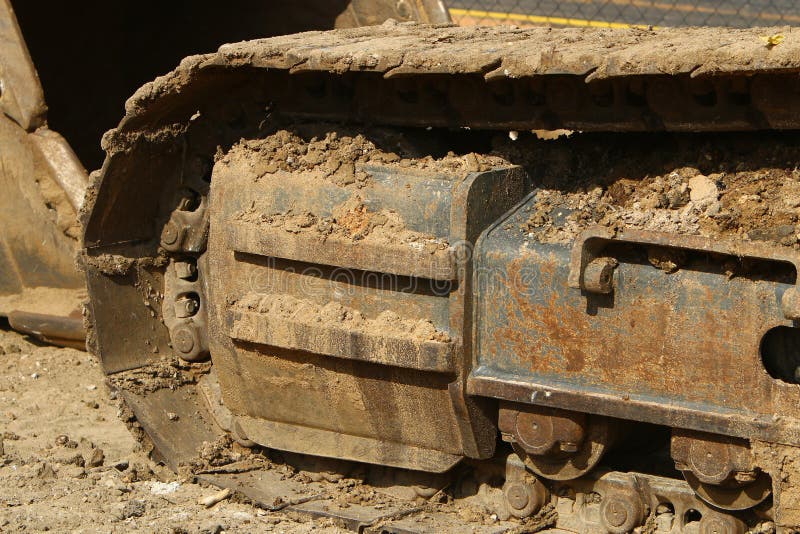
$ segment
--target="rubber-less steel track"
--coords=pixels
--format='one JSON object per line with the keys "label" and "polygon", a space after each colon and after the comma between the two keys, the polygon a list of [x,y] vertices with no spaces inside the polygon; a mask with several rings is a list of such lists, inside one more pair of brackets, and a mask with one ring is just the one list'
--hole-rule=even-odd
{"label": "rubber-less steel track", "polygon": [[[490,130],[564,129],[599,132],[730,131],[800,128],[797,105],[800,101],[800,34],[784,29],[740,30],[696,29],[668,30],[571,30],[494,28],[487,29],[388,24],[380,27],[324,33],[310,33],[223,46],[217,53],[186,58],[176,70],[143,87],[127,102],[124,121],[103,140],[108,156],[101,175],[94,183],[84,210],[86,258],[94,316],[89,345],[102,359],[109,375],[145,366],[171,350],[156,311],[130,318],[126,306],[140,305],[141,295],[158,306],[164,256],[156,251],[163,221],[169,216],[158,199],[170,198],[171,190],[193,184],[189,168],[196,158],[210,160],[220,147],[225,150],[242,137],[258,137],[263,122],[276,113],[286,120],[308,120],[384,126]],[[177,466],[197,444],[214,436],[212,419],[192,393],[170,400],[170,387],[147,399],[134,392],[125,395],[138,418],[170,465]],[[616,488],[621,502],[633,491],[630,514],[659,508],[659,496],[669,495],[683,508],[663,511],[663,516],[688,517],[697,505],[684,482],[613,473],[579,481],[566,489],[591,499],[596,487]],[[202,254],[206,220],[197,219],[198,231],[187,236],[187,247],[180,254]],[[589,524],[559,508],[559,526],[577,532]],[[742,524],[713,509],[702,511],[733,533]],[[173,427],[164,427],[155,411],[167,408],[181,416]],[[118,293],[119,280],[134,269],[139,269],[130,291]],[[246,481],[210,476],[217,483],[247,487]],[[124,339],[115,333],[122,317],[131,326]],[[405,518],[376,515],[374,527]],[[264,502],[275,497],[251,489],[251,496]],[[318,516],[328,510],[296,502]],[[413,523],[384,530],[413,531]],[[175,391],[192,387],[189,379],[177,385]],[[199,135],[192,134],[193,125],[204,122]],[[197,437],[193,436],[192,420],[199,419]],[[651,521],[648,532],[680,530],[661,530]],[[350,526],[364,528],[363,517]],[[780,33],[784,39],[764,39]],[[204,199],[208,190],[196,189]]]}

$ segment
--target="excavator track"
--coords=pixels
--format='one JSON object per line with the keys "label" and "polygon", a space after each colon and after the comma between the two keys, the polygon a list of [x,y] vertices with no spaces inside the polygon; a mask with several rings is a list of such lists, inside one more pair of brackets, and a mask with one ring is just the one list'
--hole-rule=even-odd
{"label": "excavator track", "polygon": [[[790,29],[574,30],[440,27],[390,23],[380,27],[304,34],[226,45],[216,53],[186,58],[176,70],[143,87],[127,102],[125,119],[102,140],[108,156],[83,205],[84,261],[90,294],[88,342],[163,462],[219,485],[234,487],[267,509],[334,517],[357,531],[425,532],[470,526],[476,532],[532,531],[607,532],[790,532],[799,525],[791,473],[800,427],[788,408],[796,397],[794,370],[776,367],[749,374],[749,347],[736,338],[774,328],[790,329],[798,315],[792,299],[797,266],[796,207],[761,209],[749,223],[743,211],[784,197],[800,159],[797,147],[800,41]],[[703,304],[740,311],[749,323],[693,351],[716,353],[733,371],[713,363],[686,366],[669,352],[695,320],[716,327],[738,315],[669,315],[691,298],[672,285],[666,295],[623,297],[614,293],[614,269],[622,271],[629,286],[659,286],[674,272],[700,273],[686,284],[710,284]],[[623,337],[639,318],[636,308],[661,301],[673,331]],[[687,160],[740,196],[702,204],[697,168],[686,174]],[[566,346],[564,360],[521,368],[516,355],[534,345],[545,354],[555,342]],[[660,342],[662,348],[647,357],[674,364],[674,381],[639,364],[636,356]],[[689,223],[671,220],[658,232],[649,210],[697,209]],[[527,295],[562,285],[575,296],[550,308]],[[473,279],[471,268],[501,261],[512,251],[507,267]],[[581,131],[554,141],[537,140],[529,130]],[[515,321],[524,316],[549,333],[544,342]],[[712,274],[742,285],[716,294]],[[552,441],[542,445],[529,431],[549,425]],[[544,268],[520,272],[515,253]],[[597,383],[562,381],[584,369]],[[596,327],[585,316],[608,317],[606,309],[621,313]],[[633,347],[600,357],[599,352],[622,341]],[[366,278],[341,280],[337,266]],[[758,191],[746,188],[758,175],[767,181]],[[728,392],[750,390],[750,405]],[[417,212],[420,199],[436,199]]]}

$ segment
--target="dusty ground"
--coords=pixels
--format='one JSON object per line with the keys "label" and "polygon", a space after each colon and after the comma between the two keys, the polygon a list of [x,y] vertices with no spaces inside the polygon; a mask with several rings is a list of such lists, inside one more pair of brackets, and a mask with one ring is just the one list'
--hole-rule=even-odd
{"label": "dusty ground", "polygon": [[342,531],[331,524],[269,513],[231,497],[208,509],[197,503],[198,499],[218,493],[216,488],[194,484],[151,462],[144,456],[117,414],[119,408],[106,386],[99,366],[86,352],[35,345],[16,333],[0,328],[0,430],[2,449],[0,453],[0,532],[175,532],[310,532],[337,533]]}

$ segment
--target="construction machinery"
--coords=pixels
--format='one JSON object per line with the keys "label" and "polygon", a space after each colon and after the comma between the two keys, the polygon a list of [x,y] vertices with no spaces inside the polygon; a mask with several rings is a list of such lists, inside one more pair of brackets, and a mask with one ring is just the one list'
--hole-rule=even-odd
{"label": "construction machinery", "polygon": [[[578,532],[793,532],[800,528],[798,466],[800,388],[798,256],[800,40],[791,30],[476,28],[390,22],[380,26],[299,34],[224,45],[216,53],[187,57],[175,70],[143,86],[126,103],[124,120],[102,139],[107,159],[88,187],[79,216],[84,237],[79,259],[86,276],[88,344],[129,408],[131,426],[152,443],[154,456],[173,468],[242,492],[264,508],[335,518],[354,530],[388,532],[547,530]],[[20,136],[37,135],[8,109]]]}

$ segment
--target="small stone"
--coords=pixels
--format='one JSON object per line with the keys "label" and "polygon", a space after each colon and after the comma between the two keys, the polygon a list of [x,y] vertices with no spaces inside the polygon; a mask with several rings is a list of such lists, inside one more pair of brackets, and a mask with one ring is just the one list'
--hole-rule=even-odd
{"label": "small stone", "polygon": [[98,467],[103,465],[105,459],[103,450],[99,448],[94,448],[89,454],[86,460],[86,467]]}
{"label": "small stone", "polygon": [[711,180],[707,177],[703,175],[697,175],[690,179],[688,185],[690,192],[690,199],[694,202],[700,202],[717,200],[719,196],[719,192],[716,183]]}
{"label": "small stone", "polygon": [[59,474],[62,478],[77,479],[82,479],[86,477],[86,473],[85,469],[79,466],[65,466],[59,470]]}
{"label": "small stone", "polygon": [[52,479],[56,478],[56,474],[52,467],[49,463],[42,463],[37,467],[36,472],[36,476],[41,479]]}
{"label": "small stone", "polygon": [[179,420],[179,415],[175,413],[171,412],[168,412],[167,415],[168,419],[172,421],[176,421]]}
{"label": "small stone", "polygon": [[212,524],[203,527],[199,530],[199,534],[218,534],[223,532],[223,527],[218,524]]}
{"label": "small stone", "polygon": [[52,457],[53,462],[63,465],[74,465],[84,467],[85,465],[85,461],[83,457],[79,452],[72,450],[61,450],[54,453]]}
{"label": "small stone", "polygon": [[166,483],[157,481],[153,481],[151,484],[151,490],[150,490],[153,495],[166,495],[176,492],[180,487],[180,483],[176,481]]}
{"label": "small stone", "polygon": [[121,515],[122,519],[127,519],[133,517],[142,517],[145,512],[145,504],[143,501],[135,499],[130,499],[125,505],[122,510]]}
{"label": "small stone", "polygon": [[56,445],[64,447],[70,442],[70,440],[69,436],[63,434],[56,437],[55,442]]}
{"label": "small stone", "polygon": [[129,462],[125,460],[123,460],[118,462],[113,465],[114,469],[115,469],[122,472],[123,471],[127,470],[129,466]]}
{"label": "small stone", "polygon": [[5,352],[11,354],[17,353],[21,353],[21,349],[18,345],[14,344],[10,344],[5,347]]}

